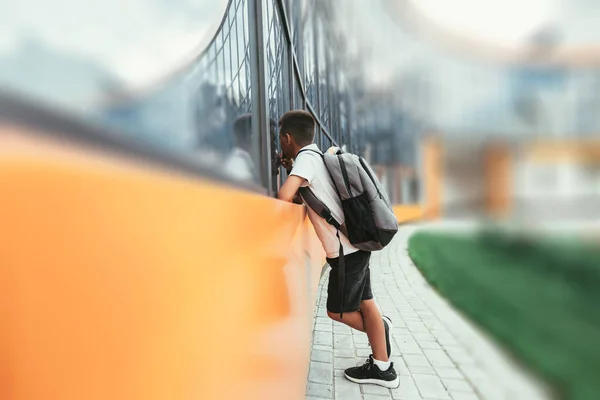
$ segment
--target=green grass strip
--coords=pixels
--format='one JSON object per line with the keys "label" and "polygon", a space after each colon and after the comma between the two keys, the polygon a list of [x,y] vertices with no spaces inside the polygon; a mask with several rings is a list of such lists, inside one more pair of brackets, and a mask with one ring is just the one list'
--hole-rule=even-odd
{"label": "green grass strip", "polygon": [[554,243],[540,243],[501,235],[461,236],[444,233],[419,232],[409,239],[409,255],[428,281],[453,304],[494,337],[519,360],[546,380],[562,399],[600,400],[600,254],[597,250],[574,244]]}

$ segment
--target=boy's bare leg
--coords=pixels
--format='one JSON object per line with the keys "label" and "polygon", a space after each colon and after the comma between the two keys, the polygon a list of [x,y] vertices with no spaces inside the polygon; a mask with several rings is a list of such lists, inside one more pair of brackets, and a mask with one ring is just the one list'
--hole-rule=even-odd
{"label": "boy's bare leg", "polygon": [[377,360],[387,362],[388,358],[387,352],[384,323],[378,307],[373,299],[361,301],[361,313],[363,317],[364,327],[368,336],[373,352],[373,357]]}
{"label": "boy's bare leg", "polygon": [[384,325],[383,320],[378,308],[373,299],[361,301],[361,306],[360,311],[356,311],[348,313],[344,313],[342,319],[339,314],[328,312],[328,316],[334,320],[345,324],[362,332],[366,332],[373,351],[373,357],[377,360],[387,362],[388,360]]}
{"label": "boy's bare leg", "polygon": [[362,314],[360,311],[346,312],[343,315],[343,319],[341,319],[339,313],[333,313],[328,311],[327,313],[329,317],[335,321],[342,323],[352,328],[360,331],[365,332],[364,326],[364,322]]}

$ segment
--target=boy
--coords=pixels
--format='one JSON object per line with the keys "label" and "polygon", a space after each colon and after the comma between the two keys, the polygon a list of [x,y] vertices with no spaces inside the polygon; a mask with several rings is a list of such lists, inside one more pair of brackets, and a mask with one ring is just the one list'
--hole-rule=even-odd
{"label": "boy", "polygon": [[[382,317],[373,299],[370,282],[370,253],[356,249],[342,233],[338,234],[337,230],[308,207],[308,215],[323,246],[331,269],[329,279],[327,305],[327,313],[330,318],[367,334],[372,347],[373,353],[363,366],[350,368],[345,371],[346,378],[357,383],[371,383],[390,388],[397,388],[400,381],[392,364],[389,360],[392,351],[391,322],[386,316]],[[338,222],[344,222],[341,202],[321,156],[312,151],[304,151],[300,154],[301,150],[315,150],[321,152],[313,142],[315,131],[315,122],[311,114],[302,110],[292,110],[283,115],[279,122],[280,145],[283,155],[283,165],[289,172],[289,176],[278,194],[278,198],[285,201],[292,202],[299,188],[308,186],[313,192],[330,210]],[[343,289],[345,302],[343,311],[341,306],[344,302],[340,299],[338,268],[340,240],[343,248],[345,264],[345,282]]]}

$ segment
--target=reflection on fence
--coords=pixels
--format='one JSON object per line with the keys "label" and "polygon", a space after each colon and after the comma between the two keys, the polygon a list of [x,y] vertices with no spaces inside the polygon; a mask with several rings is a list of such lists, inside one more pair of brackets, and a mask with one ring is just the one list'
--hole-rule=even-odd
{"label": "reflection on fence", "polygon": [[103,119],[141,140],[147,140],[184,151],[224,164],[224,168],[241,179],[254,179],[273,193],[277,186],[277,171],[272,171],[271,158],[277,148],[276,121],[287,109],[302,108],[311,112],[317,123],[316,143],[323,148],[336,144],[355,149],[355,133],[350,89],[339,62],[341,49],[336,44],[339,39],[330,28],[334,3],[311,0],[298,1],[274,0],[230,0],[219,28],[206,48],[189,66],[146,94],[114,101],[104,112]]}

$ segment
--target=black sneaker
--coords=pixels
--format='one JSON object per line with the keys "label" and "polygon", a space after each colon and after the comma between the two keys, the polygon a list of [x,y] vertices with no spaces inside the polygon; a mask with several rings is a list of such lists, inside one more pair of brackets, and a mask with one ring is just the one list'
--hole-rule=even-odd
{"label": "black sneaker", "polygon": [[350,381],[361,384],[373,384],[392,389],[399,387],[399,379],[392,363],[391,364],[387,371],[381,371],[379,367],[374,362],[373,356],[371,354],[365,364],[361,366],[349,368],[345,370],[345,377]]}
{"label": "black sneaker", "polygon": [[386,344],[388,359],[390,358],[392,353],[393,347],[393,341],[391,337],[393,327],[392,322],[390,318],[384,315],[382,318],[384,323],[385,333]]}

